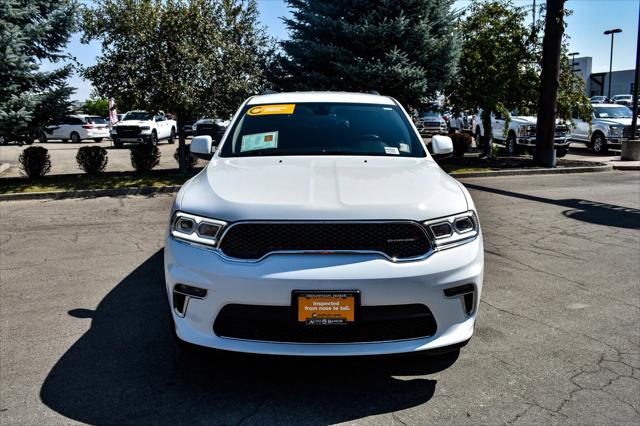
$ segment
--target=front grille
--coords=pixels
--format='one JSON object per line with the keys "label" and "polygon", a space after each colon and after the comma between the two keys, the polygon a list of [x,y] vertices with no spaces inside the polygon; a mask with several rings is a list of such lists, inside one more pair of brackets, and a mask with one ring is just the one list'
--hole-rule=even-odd
{"label": "front grille", "polygon": [[140,133],[140,127],[138,126],[122,126],[122,125],[116,127],[116,131],[118,136],[123,137],[127,137],[138,136]]}
{"label": "front grille", "polygon": [[356,322],[344,325],[312,326],[296,323],[290,306],[270,306],[235,304],[229,304],[222,308],[214,323],[214,332],[217,336],[222,337],[271,342],[308,343],[345,343],[378,342],[422,338],[433,336],[437,328],[434,317],[427,306],[420,304],[377,306],[360,306]]}
{"label": "front grille", "polygon": [[565,137],[569,133],[569,129],[568,126],[564,125],[560,125],[555,127],[555,137]]}
{"label": "front grille", "polygon": [[221,251],[229,257],[248,260],[257,260],[272,252],[296,252],[300,251],[319,252],[350,251],[356,252],[371,251],[383,253],[390,258],[398,260],[409,259],[427,255],[432,247],[421,225],[413,222],[338,222],[302,223],[298,222],[266,223],[239,223],[229,228],[222,238],[220,245]]}
{"label": "front grille", "polygon": [[636,128],[636,133],[635,138],[632,138],[632,132],[631,127],[630,125],[626,126],[624,126],[623,131],[623,138],[628,139],[640,139],[640,122],[639,122],[637,127]]}

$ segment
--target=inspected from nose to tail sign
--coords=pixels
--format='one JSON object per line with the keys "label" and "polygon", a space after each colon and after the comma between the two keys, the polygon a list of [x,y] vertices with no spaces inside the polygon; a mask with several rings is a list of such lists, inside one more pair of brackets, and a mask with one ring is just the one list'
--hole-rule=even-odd
{"label": "inspected from nose to tail sign", "polygon": [[200,346],[232,351],[267,354],[321,356],[364,355],[457,350],[472,338],[482,288],[483,272],[483,243],[478,214],[467,189],[440,168],[433,158],[452,154],[451,138],[434,135],[430,153],[403,107],[392,98],[371,94],[332,92],[297,92],[255,96],[241,104],[215,152],[210,136],[195,136],[191,144],[191,155],[211,160],[203,170],[184,184],[172,207],[164,253],[166,289],[172,313],[173,335],[180,348]]}

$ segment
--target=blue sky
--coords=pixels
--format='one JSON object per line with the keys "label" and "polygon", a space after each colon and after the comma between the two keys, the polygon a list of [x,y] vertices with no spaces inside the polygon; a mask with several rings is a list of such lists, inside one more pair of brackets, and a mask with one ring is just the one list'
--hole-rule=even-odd
{"label": "blue sky", "polygon": [[[613,63],[613,70],[634,69],[638,24],[638,18],[640,11],[640,0],[567,0],[566,7],[574,11],[568,19],[566,31],[570,37],[570,51],[579,52],[581,56],[593,56],[593,72],[608,71],[609,64],[610,36],[602,35],[606,29],[621,28],[623,32],[615,36]],[[269,34],[278,39],[287,38],[287,30],[280,17],[288,16],[289,12],[284,0],[257,0],[262,22]],[[84,65],[93,65],[100,52],[100,46],[97,42],[86,45],[79,43],[80,36],[75,34],[69,44],[68,51]],[[70,79],[70,84],[78,89],[74,97],[82,101],[91,95],[91,84],[76,75]],[[457,0],[454,7],[458,9],[467,7],[471,0]],[[531,6],[534,0],[516,0],[515,3],[521,6]],[[545,0],[537,0],[538,5]]]}

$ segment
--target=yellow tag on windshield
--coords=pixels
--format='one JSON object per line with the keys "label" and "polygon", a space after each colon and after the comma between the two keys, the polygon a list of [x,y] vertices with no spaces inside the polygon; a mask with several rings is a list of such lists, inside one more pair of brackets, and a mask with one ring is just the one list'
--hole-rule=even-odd
{"label": "yellow tag on windshield", "polygon": [[247,111],[247,115],[254,116],[264,115],[287,114],[293,114],[295,108],[295,104],[276,104],[272,105],[266,105],[256,106],[251,108]]}

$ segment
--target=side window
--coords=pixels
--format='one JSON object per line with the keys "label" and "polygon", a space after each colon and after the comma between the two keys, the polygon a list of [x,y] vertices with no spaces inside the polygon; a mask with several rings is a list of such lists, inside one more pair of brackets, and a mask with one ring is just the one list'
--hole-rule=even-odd
{"label": "side window", "polygon": [[79,125],[84,124],[84,121],[82,119],[75,117],[65,117],[64,121],[63,119],[63,124],[74,125]]}
{"label": "side window", "polygon": [[62,117],[61,122],[61,124],[71,124],[70,119],[71,121],[71,117],[65,116],[66,117]]}
{"label": "side window", "polygon": [[503,118],[501,112],[497,111],[494,114],[494,118],[497,120],[502,120]]}

